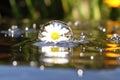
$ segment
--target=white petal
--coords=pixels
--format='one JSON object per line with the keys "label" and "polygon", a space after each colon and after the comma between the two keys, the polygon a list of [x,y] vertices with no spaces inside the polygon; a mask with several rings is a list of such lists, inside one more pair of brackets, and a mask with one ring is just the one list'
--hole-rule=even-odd
{"label": "white petal", "polygon": [[58,23],[54,23],[54,27],[57,27],[58,25]]}
{"label": "white petal", "polygon": [[61,31],[62,26],[60,25],[58,25],[58,29],[60,29]]}
{"label": "white petal", "polygon": [[70,31],[64,28],[63,27],[60,31],[60,33],[61,35],[69,32]]}
{"label": "white petal", "polygon": [[42,37],[41,39],[42,41],[46,41],[47,39],[47,37]]}
{"label": "white petal", "polygon": [[48,34],[49,33],[45,32],[40,33],[44,36],[48,36]]}
{"label": "white petal", "polygon": [[54,29],[52,24],[50,25],[45,27],[45,29],[48,33],[52,31],[54,30],[52,29]]}
{"label": "white petal", "polygon": [[54,30],[56,31],[60,31],[61,29],[61,25],[56,24],[56,26],[54,26]]}
{"label": "white petal", "polygon": [[62,41],[66,41],[70,39],[66,37],[60,37],[59,39]]}

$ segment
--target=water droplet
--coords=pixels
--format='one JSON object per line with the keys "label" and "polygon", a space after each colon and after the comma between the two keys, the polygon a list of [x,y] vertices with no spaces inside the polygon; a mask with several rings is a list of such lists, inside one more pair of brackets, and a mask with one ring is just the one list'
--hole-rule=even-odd
{"label": "water droplet", "polygon": [[79,42],[82,43],[89,43],[89,40],[86,39],[86,37],[82,31],[80,34]]}
{"label": "water droplet", "polygon": [[80,26],[81,22],[80,24],[80,21],[77,21],[75,22],[74,23],[75,26]]}
{"label": "water droplet", "polygon": [[82,47],[82,51],[85,52],[86,48],[84,47]]}
{"label": "water droplet", "polygon": [[[50,42],[59,43],[61,41],[68,41],[66,42],[74,40],[73,39],[73,33],[70,27],[65,23],[61,21],[55,20],[56,21],[51,21],[42,26],[40,30],[38,35],[38,39],[42,42]],[[49,40],[48,38],[49,36]]]}
{"label": "water droplet", "polygon": [[30,64],[31,67],[36,67],[37,65],[38,64],[34,61],[31,61]]}
{"label": "water droplet", "polygon": [[12,62],[13,66],[17,66],[18,64],[18,62],[16,61],[14,61]]}
{"label": "water droplet", "polygon": [[45,69],[44,65],[41,65],[40,68],[40,70],[44,70]]}
{"label": "water droplet", "polygon": [[33,29],[36,29],[36,24],[33,24]]}
{"label": "water droplet", "polygon": [[30,29],[27,27],[26,26],[25,31],[28,31]]}
{"label": "water droplet", "polygon": [[101,54],[102,52],[103,54],[104,50],[103,48],[99,48],[98,50]]}
{"label": "water droplet", "polygon": [[77,72],[77,73],[79,77],[83,77],[83,75],[84,71],[82,69],[78,69]]}
{"label": "water droplet", "polygon": [[78,55],[80,55],[80,57],[84,56],[84,54],[82,52]]}
{"label": "water droplet", "polygon": [[105,32],[106,32],[106,28],[103,28],[102,31]]}
{"label": "water droplet", "polygon": [[94,56],[90,56],[90,59],[93,60],[94,58]]}
{"label": "water droplet", "polygon": [[22,51],[22,47],[20,45],[19,49],[20,53]]}

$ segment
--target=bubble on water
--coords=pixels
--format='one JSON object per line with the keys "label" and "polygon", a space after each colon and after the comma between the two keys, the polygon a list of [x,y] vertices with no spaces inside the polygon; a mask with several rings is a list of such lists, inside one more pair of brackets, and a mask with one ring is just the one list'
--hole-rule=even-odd
{"label": "bubble on water", "polygon": [[44,64],[43,66],[42,64],[40,67],[40,70],[44,70],[45,68]]}
{"label": "bubble on water", "polygon": [[33,27],[33,29],[36,29],[36,24],[34,22]]}
{"label": "bubble on water", "polygon": [[30,64],[31,67],[36,67],[37,65],[38,64],[34,61],[31,61]]}
{"label": "bubble on water", "polygon": [[98,48],[99,53],[101,54],[105,51],[104,50],[103,48]]}
{"label": "bubble on water", "polygon": [[17,66],[18,64],[18,62],[16,61],[14,61],[12,62],[13,66]]}
{"label": "bubble on water", "polygon": [[80,24],[80,21],[75,21],[74,24],[74,26],[80,26],[81,22]]}
{"label": "bubble on water", "polygon": [[25,27],[25,31],[28,31],[30,29],[27,27]]}
{"label": "bubble on water", "polygon": [[82,32],[81,31],[80,36],[78,40],[78,42],[85,44],[83,43],[89,43],[90,41],[86,39],[86,37],[84,33]]}
{"label": "bubble on water", "polygon": [[94,56],[90,56],[90,59],[93,60],[94,58]]}
{"label": "bubble on water", "polygon": [[106,32],[106,28],[102,27],[103,26],[98,26],[98,29],[103,32]]}
{"label": "bubble on water", "polygon": [[80,55],[80,57],[84,56],[83,52],[82,52],[78,55]]}
{"label": "bubble on water", "polygon": [[5,32],[4,37],[7,37],[7,34]]}
{"label": "bubble on water", "polygon": [[93,33],[89,33],[90,36],[93,36]]}
{"label": "bubble on water", "polygon": [[103,28],[102,31],[105,32],[106,32],[106,28]]}
{"label": "bubble on water", "polygon": [[82,47],[82,51],[85,52],[86,48],[87,47]]}
{"label": "bubble on water", "polygon": [[20,46],[19,49],[20,53],[22,50],[22,46]]}

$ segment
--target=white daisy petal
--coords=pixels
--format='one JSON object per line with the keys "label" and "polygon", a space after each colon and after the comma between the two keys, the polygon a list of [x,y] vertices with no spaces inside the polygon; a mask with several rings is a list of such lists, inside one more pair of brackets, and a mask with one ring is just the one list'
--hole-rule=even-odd
{"label": "white daisy petal", "polygon": [[56,23],[55,22],[54,27],[57,27],[59,25]]}
{"label": "white daisy petal", "polygon": [[65,33],[69,32],[69,30],[64,28],[62,28],[61,31],[61,33],[65,34]]}
{"label": "white daisy petal", "polygon": [[69,38],[65,37],[60,37],[60,40],[63,41],[69,40]]}
{"label": "white daisy petal", "polygon": [[62,26],[60,25],[58,25],[58,29],[61,30]]}
{"label": "white daisy petal", "polygon": [[59,28],[55,27],[51,30],[54,31],[58,31],[58,29]]}
{"label": "white daisy petal", "polygon": [[52,24],[50,25],[45,27],[45,29],[47,32],[51,32],[53,29],[53,25]]}
{"label": "white daisy petal", "polygon": [[47,32],[43,32],[41,33],[43,36],[47,36],[49,34]]}
{"label": "white daisy petal", "polygon": [[46,26],[45,29],[48,33],[49,30],[49,26]]}
{"label": "white daisy petal", "polygon": [[46,41],[47,40],[46,37],[42,37],[41,39],[42,41]]}

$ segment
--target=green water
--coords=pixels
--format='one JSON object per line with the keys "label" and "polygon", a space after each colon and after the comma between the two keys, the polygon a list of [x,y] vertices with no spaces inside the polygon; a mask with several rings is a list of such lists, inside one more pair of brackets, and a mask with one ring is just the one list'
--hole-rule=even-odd
{"label": "green water", "polygon": [[[0,65],[5,65],[22,66],[32,66],[39,67],[41,66],[57,68],[69,68],[94,69],[109,69],[116,68],[120,66],[120,46],[118,42],[118,44],[113,41],[110,41],[108,36],[111,35],[113,35],[115,33],[120,34],[118,33],[119,27],[117,29],[116,28],[112,34],[112,29],[111,28],[111,32],[107,32],[107,26],[105,25],[105,21],[104,23],[96,22],[77,22],[79,23],[72,22],[68,22],[74,34],[74,39],[79,39],[81,31],[82,32],[83,32],[86,37],[86,39],[90,41],[90,42],[86,44],[82,43],[78,43],[78,46],[73,47],[69,48],[50,47],[37,47],[32,44],[39,40],[37,40],[37,34],[29,34],[29,36],[27,37],[21,37],[15,38],[7,37],[3,37],[3,34],[2,37],[0,40]],[[47,56],[49,55],[45,53],[50,53],[53,55],[51,56]],[[65,53],[64,52],[68,54],[66,55],[61,55]],[[37,31],[39,29],[38,27]],[[52,51],[53,49],[53,53]],[[61,50],[63,51],[60,51]]]}

